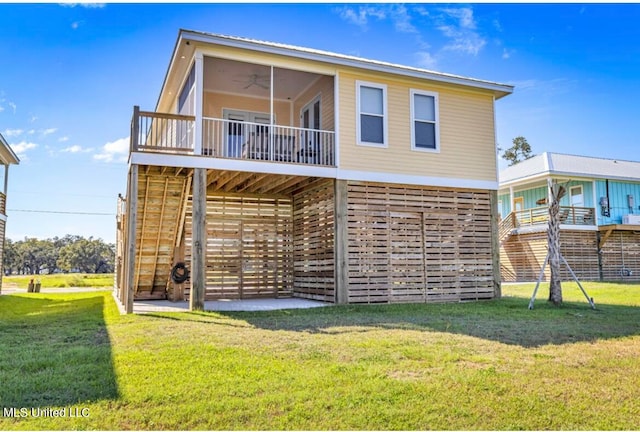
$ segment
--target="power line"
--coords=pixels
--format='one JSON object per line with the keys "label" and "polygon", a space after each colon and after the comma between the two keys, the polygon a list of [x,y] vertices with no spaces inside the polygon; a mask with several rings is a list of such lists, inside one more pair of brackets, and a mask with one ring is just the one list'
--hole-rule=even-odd
{"label": "power line", "polygon": [[81,215],[104,216],[115,216],[115,213],[110,213],[88,212],[79,212],[63,211],[41,210],[19,209],[9,209],[6,211],[17,212],[37,213],[56,214],[64,214]]}

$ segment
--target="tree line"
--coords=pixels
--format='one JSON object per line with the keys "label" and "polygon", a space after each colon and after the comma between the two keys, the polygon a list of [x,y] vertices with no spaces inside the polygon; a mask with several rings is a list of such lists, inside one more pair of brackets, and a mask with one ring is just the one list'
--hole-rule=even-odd
{"label": "tree line", "polygon": [[6,239],[2,262],[5,275],[17,274],[28,275],[34,275],[64,272],[99,273],[110,273],[114,271],[115,253],[115,244],[105,243],[102,239],[86,238],[75,235],[67,235],[61,238],[56,237],[44,240],[35,238],[27,238],[17,241]]}

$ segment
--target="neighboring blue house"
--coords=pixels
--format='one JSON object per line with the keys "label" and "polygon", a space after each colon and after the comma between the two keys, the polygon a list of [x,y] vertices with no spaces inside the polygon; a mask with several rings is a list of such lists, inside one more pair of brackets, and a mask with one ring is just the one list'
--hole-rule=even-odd
{"label": "neighboring blue house", "polygon": [[586,279],[615,280],[640,279],[640,162],[579,156],[546,152],[500,171],[500,187],[498,197],[498,210],[501,216],[500,232],[502,280],[535,280],[546,255],[546,232],[548,220],[549,183],[556,182],[566,187],[566,194],[561,200],[561,241],[563,254],[579,277]]}

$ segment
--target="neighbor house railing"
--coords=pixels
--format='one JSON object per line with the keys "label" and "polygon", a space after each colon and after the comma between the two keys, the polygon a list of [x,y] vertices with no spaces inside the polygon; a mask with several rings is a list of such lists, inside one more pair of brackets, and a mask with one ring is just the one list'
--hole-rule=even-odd
{"label": "neighbor house railing", "polygon": [[[335,166],[335,132],[330,131],[211,118],[202,118],[202,141],[201,152],[196,156],[289,163],[298,163],[322,166]],[[132,120],[131,133],[131,151],[143,151],[195,155],[195,117],[189,116],[139,111],[136,106]]]}
{"label": "neighbor house railing", "polygon": [[[559,216],[561,224],[576,225],[596,225],[594,208],[575,207],[565,206],[560,206]],[[547,224],[549,219],[548,207],[538,207],[512,213],[515,220],[515,224],[516,228]]]}

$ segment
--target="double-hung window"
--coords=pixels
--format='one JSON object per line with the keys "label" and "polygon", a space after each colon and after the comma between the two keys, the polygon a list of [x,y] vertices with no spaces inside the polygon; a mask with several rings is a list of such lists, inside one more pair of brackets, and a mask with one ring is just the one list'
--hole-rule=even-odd
{"label": "double-hung window", "polygon": [[411,114],[412,122],[411,127],[412,149],[423,151],[439,151],[439,133],[438,94],[434,92],[411,90]]}
{"label": "double-hung window", "polygon": [[359,144],[384,147],[388,146],[387,129],[386,86],[378,84],[363,82],[357,82],[356,90],[357,116],[357,135]]}

